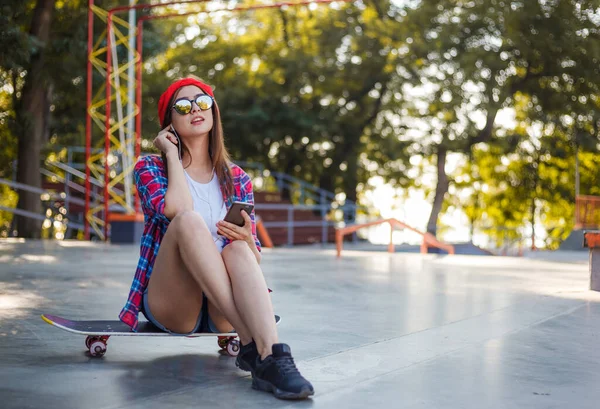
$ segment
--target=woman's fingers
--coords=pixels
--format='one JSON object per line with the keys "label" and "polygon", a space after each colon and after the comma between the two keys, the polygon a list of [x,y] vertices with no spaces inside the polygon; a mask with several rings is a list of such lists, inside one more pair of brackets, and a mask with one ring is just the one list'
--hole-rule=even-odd
{"label": "woman's fingers", "polygon": [[167,129],[161,131],[157,136],[157,138],[165,137],[173,143],[177,144],[178,142],[178,140],[176,136],[169,130],[171,128],[165,128]]}
{"label": "woman's fingers", "polygon": [[239,212],[241,213],[244,220],[245,220],[246,224],[250,224],[251,223],[251,219],[248,213],[243,209]]}
{"label": "woman's fingers", "polygon": [[242,209],[241,214],[245,221],[243,228],[234,224],[227,222],[224,220],[219,221],[216,225],[218,234],[222,235],[231,240],[242,240],[246,241],[252,235],[251,228],[251,219],[249,215]]}
{"label": "woman's fingers", "polygon": [[245,239],[243,233],[236,229],[239,227],[234,225],[231,226],[235,226],[235,228],[231,227],[228,227],[229,223],[225,222],[221,222],[217,223],[218,232],[222,232],[224,236],[225,236],[230,239],[241,240]]}
{"label": "woman's fingers", "polygon": [[229,230],[221,228],[217,230],[217,233],[231,240],[242,240],[243,238],[238,234],[230,230]]}
{"label": "woman's fingers", "polygon": [[242,209],[241,212],[243,218],[245,222],[243,229],[246,233],[248,238],[253,235],[252,226],[252,221],[250,216],[246,211]]}
{"label": "woman's fingers", "polygon": [[178,144],[178,141],[176,137],[171,133],[167,133],[167,137],[169,140],[170,141],[176,145]]}
{"label": "woman's fingers", "polygon": [[230,234],[239,234],[239,232],[235,229],[222,223],[218,225],[218,228]]}
{"label": "woman's fingers", "polygon": [[157,136],[153,142],[155,147],[161,151],[167,153],[167,150],[174,148],[169,148],[174,145],[178,145],[178,141],[174,134],[168,131],[164,130],[159,132]]}
{"label": "woman's fingers", "polygon": [[240,232],[242,228],[232,223],[228,222],[224,220],[219,220],[221,221],[217,222],[217,226],[219,226],[224,227],[228,229],[239,233]]}

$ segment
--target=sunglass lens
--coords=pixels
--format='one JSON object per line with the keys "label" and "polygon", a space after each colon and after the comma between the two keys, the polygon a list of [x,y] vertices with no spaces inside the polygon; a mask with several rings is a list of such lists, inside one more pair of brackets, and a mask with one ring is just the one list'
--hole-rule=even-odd
{"label": "sunglass lens", "polygon": [[196,99],[196,103],[201,110],[207,110],[211,108],[213,104],[213,101],[211,97],[207,95],[202,95],[197,97]]}
{"label": "sunglass lens", "polygon": [[192,103],[188,100],[183,99],[175,102],[174,107],[177,112],[182,115],[185,115],[191,112],[192,107]]}

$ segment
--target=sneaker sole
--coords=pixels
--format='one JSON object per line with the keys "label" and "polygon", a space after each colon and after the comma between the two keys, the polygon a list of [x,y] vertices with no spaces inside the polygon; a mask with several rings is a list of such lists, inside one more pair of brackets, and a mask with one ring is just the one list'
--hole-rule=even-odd
{"label": "sneaker sole", "polygon": [[254,389],[273,393],[275,397],[280,399],[291,400],[296,400],[305,399],[310,396],[314,395],[314,390],[306,388],[302,389],[299,393],[294,392],[290,392],[281,390],[269,382],[261,379],[253,378],[252,385]]}
{"label": "sneaker sole", "polygon": [[253,371],[249,364],[242,360],[238,361],[236,358],[235,364],[238,368],[244,371],[253,373]]}

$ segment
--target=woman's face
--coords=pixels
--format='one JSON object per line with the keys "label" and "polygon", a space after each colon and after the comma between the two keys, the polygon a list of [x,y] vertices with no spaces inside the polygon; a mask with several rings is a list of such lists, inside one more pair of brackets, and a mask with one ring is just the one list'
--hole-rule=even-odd
{"label": "woman's face", "polygon": [[[185,115],[179,114],[176,110],[171,107],[172,123],[180,137],[188,140],[192,138],[200,137],[208,134],[211,130],[213,126],[213,119],[212,108],[207,110],[202,111],[195,102],[193,102],[191,112]],[[185,98],[189,100],[194,100],[199,95],[205,94],[201,89],[193,85],[189,85],[181,88],[178,92],[174,100],[175,101],[181,98]]]}

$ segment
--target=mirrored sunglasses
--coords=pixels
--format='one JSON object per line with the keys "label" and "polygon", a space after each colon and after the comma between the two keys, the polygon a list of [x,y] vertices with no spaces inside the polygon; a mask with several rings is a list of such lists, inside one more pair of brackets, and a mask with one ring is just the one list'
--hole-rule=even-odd
{"label": "mirrored sunglasses", "polygon": [[204,111],[212,108],[214,101],[212,97],[208,95],[202,94],[192,99],[184,98],[179,98],[174,102],[173,107],[177,113],[181,115],[185,115],[189,114],[192,110],[193,104],[195,101],[200,110]]}

